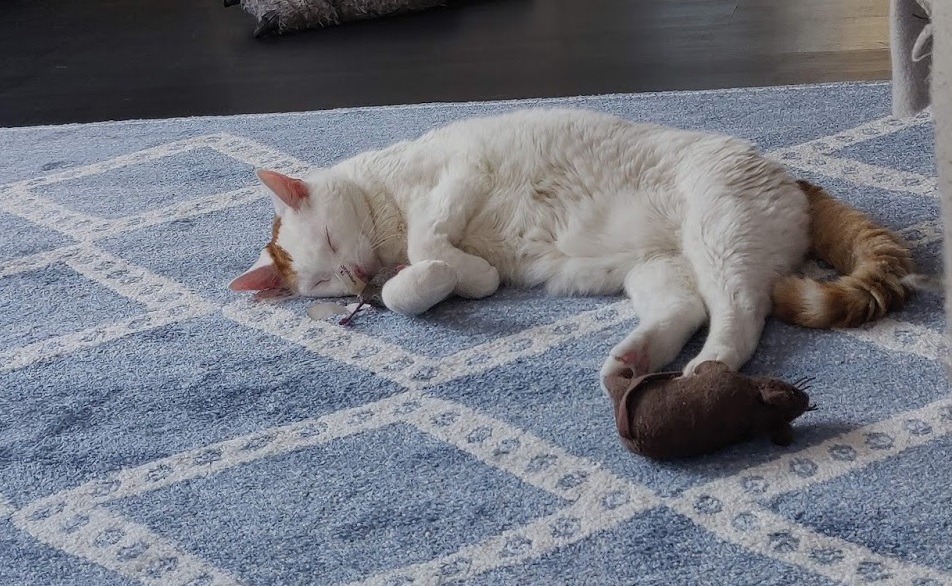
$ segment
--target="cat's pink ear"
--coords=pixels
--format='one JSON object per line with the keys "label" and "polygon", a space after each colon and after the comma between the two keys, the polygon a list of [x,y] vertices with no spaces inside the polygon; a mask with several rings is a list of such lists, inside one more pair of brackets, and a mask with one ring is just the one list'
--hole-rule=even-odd
{"label": "cat's pink ear", "polygon": [[274,265],[266,251],[263,250],[255,264],[249,270],[232,280],[227,287],[234,291],[260,291],[270,289],[278,289],[284,287],[283,277]]}
{"label": "cat's pink ear", "polygon": [[259,169],[256,173],[264,185],[268,187],[274,196],[275,210],[279,215],[283,212],[285,207],[296,211],[305,202],[309,195],[308,185],[302,180],[293,178],[271,170]]}

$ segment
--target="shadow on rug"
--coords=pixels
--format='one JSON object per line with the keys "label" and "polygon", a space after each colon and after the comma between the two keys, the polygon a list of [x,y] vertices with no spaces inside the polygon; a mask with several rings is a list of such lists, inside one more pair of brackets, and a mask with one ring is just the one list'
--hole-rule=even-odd
{"label": "shadow on rug", "polygon": [[507,290],[486,301],[448,301],[420,320],[380,312],[363,314],[352,329],[308,319],[303,302],[255,302],[225,289],[266,241],[271,208],[252,171],[260,165],[296,174],[461,117],[543,103],[597,108],[637,119],[726,132],[754,140],[774,156],[899,232],[911,243],[920,269],[937,273],[941,254],[930,119],[890,119],[888,84],[841,84],[825,86],[343,110],[316,113],[187,119],[0,130],[0,518],[0,584],[440,584],[699,584],[952,583],[952,467],[952,401],[941,364],[942,299],[927,292],[873,327],[847,331],[811,331],[769,322],[758,352],[744,370],[784,378],[817,377],[810,395],[820,408],[796,421],[796,443],[783,449],[762,438],[706,458],[663,466],[635,457],[622,448],[595,375],[608,349],[632,326],[633,316],[619,298],[556,299],[531,291]]}

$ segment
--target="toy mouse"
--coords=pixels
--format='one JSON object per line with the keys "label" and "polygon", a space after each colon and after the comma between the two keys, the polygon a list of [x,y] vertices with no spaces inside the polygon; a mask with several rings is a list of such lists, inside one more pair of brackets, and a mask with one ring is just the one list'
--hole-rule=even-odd
{"label": "toy mouse", "polygon": [[606,378],[604,382],[612,400],[617,430],[622,443],[629,451],[657,460],[665,460],[703,455],[719,450],[739,441],[764,433],[776,444],[786,446],[793,442],[792,421],[804,413],[816,409],[811,405],[804,385],[813,379],[804,378],[793,384],[765,377],[750,377],[732,370],[722,362],[708,361],[697,366],[693,377],[683,377],[680,372],[662,372],[634,378],[622,375]]}

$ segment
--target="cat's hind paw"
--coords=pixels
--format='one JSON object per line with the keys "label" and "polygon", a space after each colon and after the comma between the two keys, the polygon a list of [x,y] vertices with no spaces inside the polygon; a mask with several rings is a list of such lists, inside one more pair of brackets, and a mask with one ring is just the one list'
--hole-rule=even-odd
{"label": "cat's hind paw", "polygon": [[485,260],[474,256],[460,269],[459,280],[455,288],[455,293],[461,297],[469,299],[480,299],[491,295],[496,292],[500,285],[500,277],[497,269]]}
{"label": "cat's hind paw", "polygon": [[647,351],[641,348],[631,348],[620,345],[615,347],[602,365],[599,376],[602,389],[607,395],[611,395],[605,381],[618,377],[633,378],[647,374],[650,370],[650,359]]}

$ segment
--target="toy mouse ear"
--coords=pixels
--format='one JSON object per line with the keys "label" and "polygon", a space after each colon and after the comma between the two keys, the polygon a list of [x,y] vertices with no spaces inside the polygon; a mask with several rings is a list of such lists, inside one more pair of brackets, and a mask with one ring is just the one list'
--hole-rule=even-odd
{"label": "toy mouse ear", "polygon": [[761,400],[767,405],[777,407],[784,407],[790,403],[792,399],[791,393],[787,389],[773,385],[768,385],[761,388],[760,393]]}

